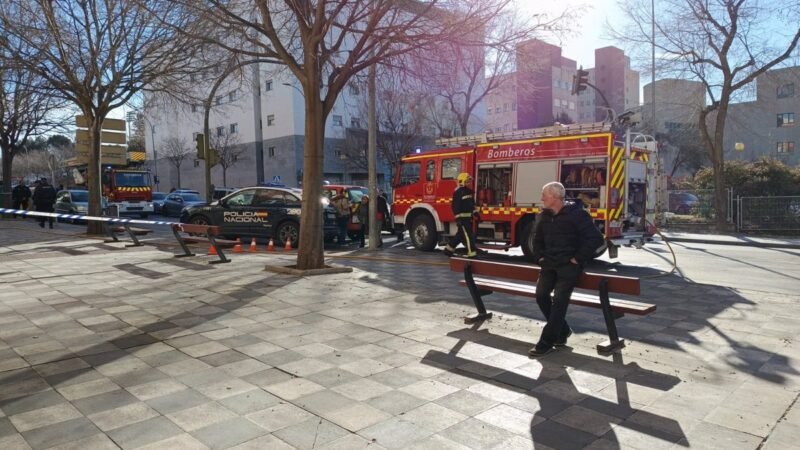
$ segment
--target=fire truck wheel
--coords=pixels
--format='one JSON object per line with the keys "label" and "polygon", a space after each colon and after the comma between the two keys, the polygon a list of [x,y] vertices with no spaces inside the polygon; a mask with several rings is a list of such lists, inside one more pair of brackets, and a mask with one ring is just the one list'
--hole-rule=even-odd
{"label": "fire truck wheel", "polygon": [[430,251],[435,248],[437,240],[437,234],[433,218],[429,215],[423,213],[414,219],[409,235],[414,247],[420,250],[426,251]]}
{"label": "fire truck wheel", "polygon": [[531,220],[522,228],[521,246],[523,253],[527,258],[532,258],[534,251],[535,225],[535,221]]}

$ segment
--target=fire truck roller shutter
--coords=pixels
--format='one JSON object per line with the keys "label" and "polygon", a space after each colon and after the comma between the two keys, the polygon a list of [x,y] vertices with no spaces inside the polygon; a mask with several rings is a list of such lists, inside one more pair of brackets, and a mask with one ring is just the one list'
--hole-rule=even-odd
{"label": "fire truck roller shutter", "polygon": [[520,163],[516,165],[516,183],[513,194],[513,203],[517,205],[533,205],[541,202],[542,187],[549,182],[556,181],[558,177],[558,161],[553,160],[551,161],[540,161]]}

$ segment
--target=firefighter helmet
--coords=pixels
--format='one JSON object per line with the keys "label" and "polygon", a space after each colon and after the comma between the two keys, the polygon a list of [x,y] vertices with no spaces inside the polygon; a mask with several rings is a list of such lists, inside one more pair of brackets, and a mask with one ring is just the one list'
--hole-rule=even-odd
{"label": "firefighter helmet", "polygon": [[471,177],[468,173],[464,172],[458,174],[457,179],[458,184],[463,186],[467,184],[471,178]]}

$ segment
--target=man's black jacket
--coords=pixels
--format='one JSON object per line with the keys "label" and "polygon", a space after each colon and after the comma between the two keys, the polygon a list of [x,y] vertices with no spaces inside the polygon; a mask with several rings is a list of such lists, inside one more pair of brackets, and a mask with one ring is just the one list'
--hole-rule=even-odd
{"label": "man's black jacket", "polygon": [[21,201],[29,199],[31,197],[31,193],[30,189],[26,186],[22,185],[16,185],[12,190],[12,199],[15,201]]}
{"label": "man's black jacket", "polygon": [[55,202],[57,194],[55,190],[50,184],[37,187],[33,195],[33,201],[37,208],[47,208],[52,207]]}
{"label": "man's black jacket", "polygon": [[474,212],[475,204],[473,191],[469,188],[465,186],[459,186],[454,192],[452,200],[452,210],[455,218],[467,219],[471,219]]}
{"label": "man's black jacket", "polygon": [[575,203],[565,203],[558,213],[554,214],[552,210],[546,209],[537,217],[537,223],[535,232],[533,257],[535,262],[539,262],[540,258],[544,258],[544,264],[557,265],[568,263],[573,257],[583,266],[591,259],[596,249],[603,244],[603,236],[595,225],[589,213]]}

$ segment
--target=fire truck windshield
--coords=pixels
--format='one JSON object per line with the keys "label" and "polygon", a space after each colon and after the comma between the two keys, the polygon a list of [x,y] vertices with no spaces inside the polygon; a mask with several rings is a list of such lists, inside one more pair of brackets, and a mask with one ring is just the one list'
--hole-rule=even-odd
{"label": "fire truck windshield", "polygon": [[138,187],[149,186],[148,173],[144,172],[118,172],[114,174],[114,184],[118,187]]}

